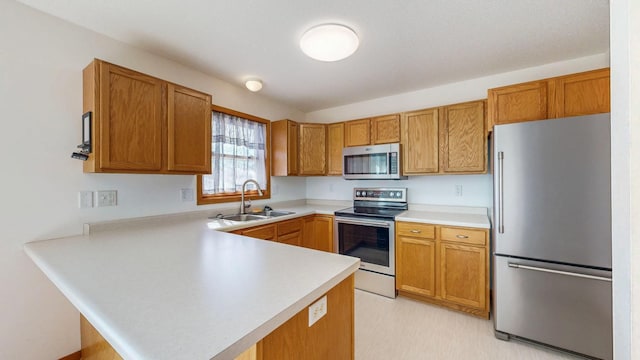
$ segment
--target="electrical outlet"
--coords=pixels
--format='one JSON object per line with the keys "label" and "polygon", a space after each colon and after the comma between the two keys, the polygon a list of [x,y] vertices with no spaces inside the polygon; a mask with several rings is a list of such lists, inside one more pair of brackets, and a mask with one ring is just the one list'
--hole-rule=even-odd
{"label": "electrical outlet", "polygon": [[182,188],[180,193],[181,195],[181,200],[184,202],[190,202],[194,201],[194,192],[192,188]]}
{"label": "electrical outlet", "polygon": [[309,328],[316,322],[320,319],[327,314],[327,296],[325,295],[320,299],[308,308]]}
{"label": "electrical outlet", "polygon": [[463,186],[461,185],[455,185],[455,195],[458,196],[463,196]]}
{"label": "electrical outlet", "polygon": [[79,208],[91,208],[94,206],[93,197],[93,191],[81,191],[78,193],[78,197],[79,205],[78,203]]}
{"label": "electrical outlet", "polygon": [[106,191],[97,191],[96,194],[96,206],[98,207],[115,206],[117,205],[117,191],[115,190],[108,190]]}

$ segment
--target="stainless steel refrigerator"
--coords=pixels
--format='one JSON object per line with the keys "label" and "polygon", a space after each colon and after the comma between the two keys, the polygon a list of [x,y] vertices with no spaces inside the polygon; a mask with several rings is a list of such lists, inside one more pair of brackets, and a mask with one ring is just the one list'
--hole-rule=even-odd
{"label": "stainless steel refrigerator", "polygon": [[494,189],[494,222],[492,247],[493,291],[492,308],[496,337],[506,340],[513,337],[526,339],[602,359],[612,359],[612,326],[610,166],[610,113],[494,126],[492,146]]}

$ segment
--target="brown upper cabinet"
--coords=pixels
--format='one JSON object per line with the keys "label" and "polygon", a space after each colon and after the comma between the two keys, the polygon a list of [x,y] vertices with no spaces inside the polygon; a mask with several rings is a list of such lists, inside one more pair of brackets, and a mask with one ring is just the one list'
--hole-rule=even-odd
{"label": "brown upper cabinet", "polygon": [[434,173],[438,172],[439,157],[438,144],[439,133],[438,108],[428,109],[403,113],[401,122],[402,136],[401,136],[403,171],[403,175],[413,175]]}
{"label": "brown upper cabinet", "polygon": [[482,173],[487,171],[487,144],[485,112],[485,101],[475,101],[447,106],[440,109],[440,125],[441,173],[466,173],[473,172]]}
{"label": "brown upper cabinet", "polygon": [[393,114],[371,118],[371,144],[397,143],[400,142],[400,114]]}
{"label": "brown upper cabinet", "polygon": [[370,119],[363,119],[359,120],[355,120],[344,122],[344,142],[346,147],[355,146],[362,146],[370,144]]}
{"label": "brown upper cabinet", "polygon": [[138,173],[161,174],[211,174],[211,96],[128,69],[96,59],[83,70],[83,111],[92,111],[92,152],[83,167],[85,172]]}
{"label": "brown upper cabinet", "polygon": [[484,100],[475,101],[441,107],[403,113],[401,122],[402,136],[403,175],[442,174],[459,173],[463,174],[478,173],[487,173],[487,146],[485,104]]}
{"label": "brown upper cabinet", "polygon": [[305,123],[299,124],[299,175],[325,175],[327,170],[326,153],[327,133],[325,124]]}
{"label": "brown upper cabinet", "polygon": [[271,123],[272,139],[271,147],[272,151],[272,176],[291,176],[298,175],[298,124],[290,120],[280,120]]}
{"label": "brown upper cabinet", "polygon": [[310,175],[325,175],[327,170],[327,127],[325,124],[305,123],[299,123],[289,120],[282,120],[271,123],[272,139],[272,176]]}
{"label": "brown upper cabinet", "polygon": [[558,118],[610,112],[610,68],[603,69],[559,77],[554,79],[555,103],[554,116]]}
{"label": "brown upper cabinet", "polygon": [[501,87],[488,90],[488,109],[490,126],[497,124],[503,124],[535,120],[610,112],[610,68],[601,69]]}
{"label": "brown upper cabinet", "polygon": [[327,125],[327,175],[342,175],[342,152],[344,145],[344,123],[336,123]]}
{"label": "brown upper cabinet", "polygon": [[400,142],[400,114],[392,114],[365,119],[355,120],[345,122],[344,128],[345,138],[344,145],[347,147]]}

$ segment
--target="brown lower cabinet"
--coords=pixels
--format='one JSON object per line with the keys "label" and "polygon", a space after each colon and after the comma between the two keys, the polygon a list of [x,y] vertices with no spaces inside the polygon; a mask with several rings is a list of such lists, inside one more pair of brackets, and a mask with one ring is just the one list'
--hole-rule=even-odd
{"label": "brown lower cabinet", "polygon": [[[311,326],[308,326],[309,312],[308,308],[303,309],[246,351],[233,360],[266,360],[297,359],[314,360],[337,359],[354,360],[354,275],[351,275],[324,294],[327,298],[327,313]],[[115,350],[85,318],[81,315],[81,358],[96,360],[123,360]],[[314,304],[317,299],[309,304]]]}
{"label": "brown lower cabinet", "polygon": [[275,241],[298,246],[329,252],[333,252],[333,216],[329,215],[319,215],[317,214],[269,224],[232,231],[233,233],[261,239]]}
{"label": "brown lower cabinet", "polygon": [[489,249],[487,229],[445,226],[408,222],[396,222],[396,288],[400,294],[468,313],[484,318],[489,318]]}

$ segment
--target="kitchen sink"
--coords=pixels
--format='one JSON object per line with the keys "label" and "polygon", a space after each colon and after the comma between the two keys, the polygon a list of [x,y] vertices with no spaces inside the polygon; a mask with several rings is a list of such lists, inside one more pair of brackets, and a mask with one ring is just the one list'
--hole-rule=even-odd
{"label": "kitchen sink", "polygon": [[246,214],[239,214],[223,215],[219,214],[218,216],[209,218],[214,219],[220,219],[233,221],[244,222],[248,221],[269,219],[275,217],[283,216],[287,215],[294,214],[294,212],[284,211],[276,211],[270,210],[268,211],[254,212]]}
{"label": "kitchen sink", "polygon": [[268,218],[273,217],[285,216],[286,215],[294,214],[294,212],[284,211],[277,211],[271,210],[269,211],[265,211],[257,212],[252,213],[252,215],[256,215],[268,217]]}
{"label": "kitchen sink", "polygon": [[263,216],[251,214],[235,214],[231,215],[227,215],[222,217],[222,219],[226,220],[235,221],[240,221],[245,222],[243,221],[262,220],[268,218],[267,216]]}

